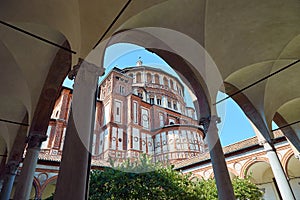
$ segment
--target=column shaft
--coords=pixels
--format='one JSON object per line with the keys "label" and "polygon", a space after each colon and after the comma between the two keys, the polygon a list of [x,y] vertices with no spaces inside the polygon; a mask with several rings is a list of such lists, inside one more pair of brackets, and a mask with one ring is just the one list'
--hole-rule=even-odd
{"label": "column shaft", "polygon": [[1,191],[0,198],[0,200],[9,200],[10,198],[11,193],[13,186],[14,181],[15,179],[16,173],[18,166],[18,164],[16,163],[9,163],[6,168],[5,170],[6,172],[4,176],[3,183],[3,187]]}
{"label": "column shaft", "polygon": [[209,120],[206,119],[206,121],[204,125],[204,128],[206,132],[207,141],[209,149],[212,164],[214,175],[216,182],[218,194],[218,199],[221,200],[234,200],[235,198],[233,189],[229,174],[225,160],[225,159],[221,144],[219,139],[217,126],[216,123],[219,119],[217,121],[214,116],[212,119],[209,125],[208,126]]}
{"label": "column shaft", "polygon": [[73,69],[70,74],[72,78],[76,77],[74,84],[73,96],[70,115],[67,127],[62,158],[60,166],[60,170],[54,197],[55,200],[83,200],[88,198],[88,188],[91,154],[91,146],[94,129],[96,104],[96,92],[99,75],[103,75],[104,69],[80,59],[78,64]]}
{"label": "column shaft", "polygon": [[87,187],[88,169],[89,152],[83,144],[79,136],[78,135],[77,130],[74,123],[72,108],[70,114],[64,143],[62,160],[61,161],[59,176],[57,182],[54,199],[57,200],[63,199],[66,200],[83,200],[87,198],[87,193],[86,189]]}
{"label": "column shaft", "polygon": [[14,200],[22,200],[29,199],[33,183],[34,175],[38,159],[39,151],[40,153],[40,148],[38,147],[34,147],[32,148],[27,148],[26,157],[25,157],[21,171],[21,175],[18,179],[16,191],[14,196]]}
{"label": "column shaft", "polygon": [[280,192],[283,199],[284,200],[295,200],[295,198],[290,185],[284,172],[282,166],[274,148],[272,145],[266,142],[264,145],[264,147],[267,153],[267,156],[269,160],[271,167],[272,170],[278,186]]}

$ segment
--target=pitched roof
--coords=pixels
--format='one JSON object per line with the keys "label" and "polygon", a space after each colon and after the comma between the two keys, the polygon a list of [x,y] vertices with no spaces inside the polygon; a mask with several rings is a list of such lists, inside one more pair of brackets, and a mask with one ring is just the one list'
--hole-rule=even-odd
{"label": "pitched roof", "polygon": [[[228,145],[224,147],[223,148],[224,155],[238,151],[255,145],[259,145],[258,142],[256,135],[255,137],[250,138],[237,142],[233,144]],[[196,157],[189,159],[184,160],[175,164],[175,169],[179,169],[183,167],[187,167],[187,166],[202,162],[203,161],[209,161],[210,159],[210,155],[208,151],[207,152],[201,155],[199,156],[201,157]],[[282,132],[279,130],[275,131],[274,132],[274,138],[281,138],[284,136]]]}

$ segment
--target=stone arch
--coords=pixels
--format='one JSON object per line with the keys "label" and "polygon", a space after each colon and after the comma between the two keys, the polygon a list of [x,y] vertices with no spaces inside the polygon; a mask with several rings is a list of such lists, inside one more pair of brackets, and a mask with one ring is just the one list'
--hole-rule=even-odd
{"label": "stone arch", "polygon": [[[129,43],[141,46],[149,51],[154,53],[161,57],[164,61],[170,65],[177,73],[180,73],[180,77],[182,78],[184,83],[190,88],[195,95],[195,97],[193,100],[197,111],[198,119],[201,117],[209,117],[211,114],[211,108],[209,104],[210,101],[209,98],[210,97],[208,88],[202,76],[202,71],[199,69],[195,69],[190,62],[182,57],[187,56],[187,52],[183,51],[182,52],[185,56],[179,55],[172,50],[168,44],[152,34],[147,32],[149,29],[145,28],[148,30],[138,29],[124,29],[117,32],[111,37],[106,45],[107,47],[114,44],[119,43]],[[169,29],[162,29],[163,32]],[[162,81],[164,85],[169,85],[164,83],[164,81]],[[200,48],[205,51],[201,46]],[[177,34],[181,36],[183,34]],[[198,55],[197,59],[200,57]]]}
{"label": "stone arch", "polygon": [[210,179],[214,178],[214,174],[213,171],[212,171],[209,177]]}
{"label": "stone arch", "polygon": [[132,78],[133,78],[133,73],[129,73],[128,76]]}
{"label": "stone arch", "polygon": [[33,182],[33,186],[35,189],[35,197],[39,197],[41,192],[41,185],[38,179],[34,176]]}
{"label": "stone arch", "polygon": [[204,179],[208,179],[214,177],[212,168],[210,167],[208,168],[207,168],[203,171],[203,175]]}
{"label": "stone arch", "polygon": [[189,179],[190,181],[195,182],[199,180],[202,180],[203,178],[201,175],[197,174],[193,174]]}
{"label": "stone arch", "polygon": [[284,157],[286,165],[284,165],[289,182],[292,189],[297,200],[298,199],[300,198],[299,184],[300,180],[300,170],[299,166],[300,162],[294,155],[292,150],[291,150],[287,152]]}
{"label": "stone arch", "polygon": [[279,107],[273,118],[273,121],[280,127],[285,127],[281,129],[281,130],[288,139],[291,145],[300,152],[300,140],[298,136],[297,132],[299,132],[299,126],[296,125],[292,126],[285,126],[288,124],[292,123],[296,121],[300,118],[300,113],[296,112],[291,115],[292,112],[297,111],[300,109],[300,98],[296,98],[292,100],[285,103]]}
{"label": "stone arch", "polygon": [[[51,186],[52,188],[51,184],[54,183],[53,185],[56,185],[56,182],[58,178],[58,175],[56,175],[46,180],[44,184],[43,184],[41,188],[41,192],[39,197],[41,198],[45,198],[50,197],[48,196],[52,194],[50,194],[51,192],[50,190],[50,193],[49,192],[48,190],[46,195],[45,193],[45,189],[46,191],[47,187]],[[54,194],[54,189],[53,192]]]}
{"label": "stone arch", "polygon": [[236,177],[240,177],[239,176],[238,172],[234,169],[230,167],[226,168],[228,169],[231,180],[232,179]]}
{"label": "stone arch", "polygon": [[251,175],[250,177],[250,181],[255,184],[264,192],[264,198],[271,199],[279,199],[279,192],[276,185],[278,185],[274,177],[273,171],[272,171],[270,163],[266,160],[262,158],[258,158],[255,160],[250,160],[245,164],[244,173],[244,177],[247,175]]}
{"label": "stone arch", "polygon": [[[203,68],[208,66],[208,64],[202,66],[203,60],[200,59],[206,57],[206,63],[210,63],[215,70],[209,70],[210,73],[217,72],[218,74],[218,70],[213,61],[204,48],[198,42],[197,44],[201,52],[201,56],[197,55],[193,61],[193,59],[189,60],[190,54],[186,51],[176,51],[167,45],[172,45],[172,43],[168,44],[159,37],[150,34],[142,30],[131,29],[129,30],[122,30],[112,36],[106,45],[109,46],[116,43],[122,43],[120,42],[135,44],[143,47],[149,51],[158,55],[175,70],[179,74],[183,81],[189,88],[191,92],[195,94],[192,100],[195,106],[196,113],[198,119],[202,118],[201,123],[210,122],[210,116],[216,114],[216,110],[213,104],[216,100],[216,96],[219,89],[223,81],[216,78],[212,79],[207,79],[208,76]],[[211,147],[216,147],[213,149],[222,148],[215,138],[211,138],[212,142],[210,144]],[[222,176],[216,177],[218,183],[222,183]],[[194,53],[195,47],[195,42],[192,50]],[[222,165],[220,167],[225,169],[227,167]],[[209,83],[213,85],[212,87],[208,87]],[[189,48],[193,46],[185,45]],[[178,52],[183,53],[179,56]],[[163,84],[169,87],[169,84]],[[186,38],[193,40],[187,36]],[[221,154],[223,152],[217,151]],[[166,29],[162,29],[164,32]],[[211,159],[217,159],[216,157]]]}
{"label": "stone arch", "polygon": [[[248,97],[244,94],[243,93],[239,93],[231,98],[240,106],[244,113],[252,122],[262,134],[265,138],[267,141],[271,142],[271,137],[269,133],[268,127],[267,127],[263,118],[259,112],[251,102]],[[224,83],[226,93],[229,95],[238,91],[239,90],[237,87],[230,83],[226,81]]]}
{"label": "stone arch", "polygon": [[287,167],[289,166],[287,166],[290,159],[294,154],[293,150],[291,149],[289,149],[283,156],[281,160],[283,167],[287,175],[288,175],[288,171]]}
{"label": "stone arch", "polygon": [[288,177],[291,178],[296,177],[300,178],[300,169],[298,167],[300,163],[300,162],[294,155],[293,151],[291,150],[289,150],[285,155],[283,160],[284,164],[285,171]]}
{"label": "stone arch", "polygon": [[250,159],[244,164],[243,165],[241,169],[240,176],[241,178],[245,178],[246,174],[246,173],[251,165],[252,165],[257,162],[264,162],[269,163],[269,160],[266,158],[262,157],[258,157],[254,159]]}
{"label": "stone arch", "polygon": [[245,172],[244,177],[248,175],[252,174],[251,176],[251,180],[255,183],[260,183],[263,181],[271,181],[272,178],[274,178],[271,167],[269,162],[267,162],[260,160],[262,161],[255,161],[250,164]]}
{"label": "stone arch", "polygon": [[[38,198],[39,192],[40,194],[40,188],[41,190],[40,184],[37,178],[35,176],[32,183],[32,185],[30,195],[30,199],[33,199]],[[10,197],[12,200],[16,192],[18,184],[18,178],[20,177],[16,176],[15,180],[11,193]]]}

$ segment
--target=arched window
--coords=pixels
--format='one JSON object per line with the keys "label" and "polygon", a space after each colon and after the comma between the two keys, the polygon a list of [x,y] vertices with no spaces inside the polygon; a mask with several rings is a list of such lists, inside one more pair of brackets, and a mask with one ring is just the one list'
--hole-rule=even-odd
{"label": "arched window", "polygon": [[158,105],[162,105],[162,97],[161,96],[157,96],[156,99],[156,104]]}
{"label": "arched window", "polygon": [[149,73],[147,73],[147,83],[151,83],[152,81],[152,75]]}
{"label": "arched window", "polygon": [[141,82],[141,73],[137,72],[139,73],[136,73],[136,82],[139,83]]}
{"label": "arched window", "polygon": [[164,85],[168,87],[169,86],[168,81],[168,80],[165,76],[163,79]]}
{"label": "arched window", "polygon": [[154,77],[155,81],[155,84],[160,84],[159,79],[159,75],[157,74],[156,73]]}
{"label": "arched window", "polygon": [[137,92],[137,95],[141,98],[143,98],[143,91],[139,89]]}
{"label": "arched window", "polygon": [[173,89],[174,89],[174,86],[172,85],[174,85],[172,80],[170,80],[170,88]]}
{"label": "arched window", "polygon": [[155,103],[154,100],[155,99],[153,94],[149,95],[149,100],[150,102],[149,103],[153,105]]}

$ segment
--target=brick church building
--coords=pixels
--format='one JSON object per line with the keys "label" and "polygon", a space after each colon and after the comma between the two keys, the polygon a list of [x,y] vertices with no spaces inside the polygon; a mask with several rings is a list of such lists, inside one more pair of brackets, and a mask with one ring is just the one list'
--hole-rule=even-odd
{"label": "brick church building", "polygon": [[[159,69],[142,65],[142,61],[138,60],[137,66],[129,67],[124,69],[114,68],[107,74],[100,84],[98,98],[96,105],[96,111],[92,153],[94,162],[107,162],[110,158],[118,162],[128,158],[137,158],[141,153],[145,153],[153,157],[154,161],[168,162],[172,163],[194,157],[198,157],[206,151],[202,127],[197,125],[196,114],[194,108],[187,107],[184,96],[184,87],[179,79]],[[62,88],[61,95],[57,101],[53,112],[47,133],[48,139],[42,146],[41,154],[45,156],[61,156],[72,96],[72,90],[67,88]]]}

